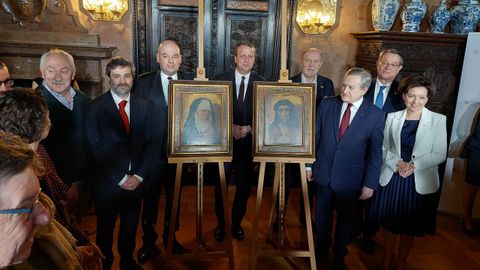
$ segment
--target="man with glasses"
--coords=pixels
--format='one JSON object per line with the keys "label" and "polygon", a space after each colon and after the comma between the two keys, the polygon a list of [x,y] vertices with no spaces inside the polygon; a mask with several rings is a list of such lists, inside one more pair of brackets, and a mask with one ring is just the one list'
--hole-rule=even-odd
{"label": "man with glasses", "polygon": [[37,225],[45,225],[50,221],[50,217],[47,211],[42,204],[37,204],[40,191],[40,186],[36,174],[40,169],[40,165],[33,150],[23,143],[19,138],[4,132],[0,131],[0,244],[0,268],[2,268],[25,261],[30,255],[34,236],[34,232]]}
{"label": "man with glasses", "polygon": [[0,92],[9,91],[7,90],[12,90],[14,83],[15,82],[11,79],[10,78],[9,71],[7,66],[4,62],[0,61]]}
{"label": "man with glasses", "polygon": [[379,57],[376,64],[377,76],[372,82],[365,96],[365,98],[375,104],[379,108],[386,113],[398,111],[404,109],[404,103],[400,94],[397,93],[398,81],[394,80],[403,67],[403,60],[398,50],[394,49],[385,49],[379,53]]}
{"label": "man with glasses", "polygon": [[[395,80],[398,74],[403,67],[403,60],[398,50],[394,49],[385,49],[380,52],[376,65],[377,73],[377,77],[373,79],[368,91],[365,95],[365,98],[373,103],[386,114],[404,109],[404,103],[401,94],[397,93],[398,81]],[[358,211],[360,226],[358,226],[359,230],[358,236],[362,248],[367,254],[372,254],[375,248],[375,242],[373,241],[373,237],[380,227],[368,218],[370,205],[372,200],[371,199],[360,202]]]}

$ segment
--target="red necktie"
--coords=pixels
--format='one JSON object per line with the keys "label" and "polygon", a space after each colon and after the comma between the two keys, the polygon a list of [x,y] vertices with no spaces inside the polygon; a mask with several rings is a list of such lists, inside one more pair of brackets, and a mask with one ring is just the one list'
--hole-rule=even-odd
{"label": "red necktie", "polygon": [[341,122],[338,136],[339,138],[339,140],[341,140],[345,134],[347,130],[349,125],[350,119],[351,110],[350,109],[352,105],[353,104],[349,103],[343,115]]}
{"label": "red necktie", "polygon": [[242,76],[241,84],[240,85],[239,94],[237,100],[238,98],[238,107],[239,111],[242,111],[243,107],[244,95],[245,89],[245,85],[244,80],[245,82],[245,76]]}
{"label": "red necktie", "polygon": [[119,104],[119,110],[122,121],[124,126],[127,133],[128,135],[129,131],[129,121],[128,116],[125,110],[125,109],[127,102],[126,100],[122,100]]}

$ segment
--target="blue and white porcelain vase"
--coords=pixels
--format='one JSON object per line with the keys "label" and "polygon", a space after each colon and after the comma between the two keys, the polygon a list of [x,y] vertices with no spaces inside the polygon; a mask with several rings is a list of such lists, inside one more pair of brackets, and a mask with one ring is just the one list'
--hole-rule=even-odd
{"label": "blue and white porcelain vase", "polygon": [[444,33],[444,30],[446,26],[450,20],[450,13],[447,8],[446,1],[447,0],[441,0],[441,1],[438,7],[433,13],[431,17],[429,22],[430,24],[430,28],[431,32],[436,33]]}
{"label": "blue and white porcelain vase", "polygon": [[450,13],[451,19],[450,23],[451,25],[452,33],[459,34],[467,34],[470,32],[474,32],[478,23],[480,19],[480,8],[478,5],[478,1],[466,0],[460,0],[457,5],[450,9]]}
{"label": "blue and white porcelain vase", "polygon": [[402,31],[405,32],[418,32],[420,27],[420,23],[421,23],[425,15],[427,8],[426,4],[421,0],[411,0],[408,4],[407,3],[401,13],[401,19],[403,24]]}
{"label": "blue and white porcelain vase", "polygon": [[392,27],[394,23],[397,16],[400,5],[400,0],[374,0],[372,4],[372,20],[373,26],[376,31],[389,31]]}

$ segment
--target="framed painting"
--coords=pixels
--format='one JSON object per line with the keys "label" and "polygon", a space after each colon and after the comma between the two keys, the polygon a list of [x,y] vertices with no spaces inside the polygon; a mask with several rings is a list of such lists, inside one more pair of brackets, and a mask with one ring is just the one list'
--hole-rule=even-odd
{"label": "framed painting", "polygon": [[231,156],[232,152],[232,138],[231,131],[232,115],[231,82],[189,81],[178,80],[170,82],[169,91],[169,139],[168,141],[169,157],[214,156]]}
{"label": "framed painting", "polygon": [[293,157],[314,158],[315,100],[316,95],[314,84],[285,83],[254,82],[254,156]]}

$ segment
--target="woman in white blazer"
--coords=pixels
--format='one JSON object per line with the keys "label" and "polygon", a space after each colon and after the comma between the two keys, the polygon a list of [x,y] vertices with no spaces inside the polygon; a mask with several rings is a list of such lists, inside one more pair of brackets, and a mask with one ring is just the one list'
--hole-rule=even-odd
{"label": "woman in white blazer", "polygon": [[398,89],[402,96],[406,106],[405,110],[388,114],[384,131],[383,154],[383,162],[380,179],[380,187],[376,194],[372,205],[371,214],[385,229],[385,244],[384,269],[390,269],[393,248],[396,236],[400,238],[397,269],[405,269],[406,261],[414,242],[414,237],[423,236],[435,233],[435,224],[436,206],[434,193],[439,189],[438,165],[446,159],[447,147],[446,116],[428,110],[425,105],[435,93],[435,87],[433,83],[422,75],[411,75],[400,82]]}

